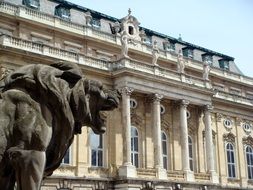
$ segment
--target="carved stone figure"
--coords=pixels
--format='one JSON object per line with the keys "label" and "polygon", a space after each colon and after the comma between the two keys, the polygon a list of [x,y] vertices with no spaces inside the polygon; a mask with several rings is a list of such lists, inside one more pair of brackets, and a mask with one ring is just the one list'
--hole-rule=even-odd
{"label": "carved stone figure", "polygon": [[152,64],[157,66],[157,64],[158,66],[157,61],[159,57],[159,50],[157,46],[157,41],[154,41],[152,53]]}
{"label": "carved stone figure", "polygon": [[121,56],[124,57],[128,58],[129,57],[128,54],[128,38],[129,40],[128,35],[126,31],[123,31],[121,35],[121,46],[122,44],[121,51]]}
{"label": "carved stone figure", "polygon": [[71,144],[75,134],[81,133],[81,126],[90,126],[96,134],[105,132],[104,120],[100,116],[100,112],[111,110],[117,107],[119,102],[119,97],[118,92],[112,91],[105,91],[99,82],[92,81],[82,77],[82,72],[75,64],[57,63],[49,66],[40,64],[24,66],[8,75],[0,85],[0,185],[1,189],[9,190],[13,188],[16,181],[18,190],[38,190],[43,177],[51,175],[55,169],[59,166],[67,150]]}
{"label": "carved stone figure", "polygon": [[183,59],[183,55],[181,50],[180,49],[178,55],[177,59],[177,63],[178,67],[177,65],[178,72],[184,74],[185,64],[185,60]]}
{"label": "carved stone figure", "polygon": [[210,65],[208,63],[204,63],[203,66],[203,79],[205,80],[209,80],[209,75],[211,68],[210,70]]}

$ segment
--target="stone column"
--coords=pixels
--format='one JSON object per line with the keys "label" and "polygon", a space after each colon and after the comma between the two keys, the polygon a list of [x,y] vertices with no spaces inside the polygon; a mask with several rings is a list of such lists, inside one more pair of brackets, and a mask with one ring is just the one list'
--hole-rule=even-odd
{"label": "stone column", "polygon": [[210,173],[211,177],[211,181],[214,183],[218,183],[218,177],[215,170],[214,161],[215,157],[214,159],[213,141],[212,132],[211,113],[211,110],[214,108],[210,105],[205,105],[204,110],[204,115],[205,133],[205,142],[206,154],[207,172]]}
{"label": "stone column", "polygon": [[180,103],[180,126],[181,138],[182,156],[182,168],[185,174],[186,180],[189,181],[194,181],[194,176],[192,171],[190,171],[189,158],[189,151],[188,138],[188,134],[187,117],[187,106],[189,105],[189,101],[185,100],[181,100]]}
{"label": "stone column", "polygon": [[130,177],[136,177],[136,170],[135,166],[132,165],[131,160],[131,124],[130,105],[130,96],[133,91],[133,89],[128,87],[125,87],[121,89],[122,99],[122,114],[123,134],[123,164],[119,169],[119,176]]}
{"label": "stone column", "polygon": [[163,167],[162,149],[161,138],[161,109],[160,102],[163,97],[162,95],[158,94],[154,94],[152,98],[153,102],[153,125],[154,143],[154,147],[155,161],[155,165],[157,172],[157,177],[160,179],[167,179],[167,175],[166,171]]}

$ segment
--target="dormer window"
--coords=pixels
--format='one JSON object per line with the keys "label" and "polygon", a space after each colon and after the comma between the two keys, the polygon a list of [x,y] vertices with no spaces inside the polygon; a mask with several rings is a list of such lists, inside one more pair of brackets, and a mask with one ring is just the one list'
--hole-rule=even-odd
{"label": "dormer window", "polygon": [[208,64],[211,65],[212,65],[213,61],[213,59],[212,55],[208,54],[203,54],[202,56],[202,60],[203,62]]}
{"label": "dormer window", "polygon": [[222,59],[220,60],[219,61],[219,67],[222,69],[229,71],[229,61],[227,60]]}
{"label": "dormer window", "polygon": [[24,5],[30,8],[37,9],[39,9],[40,5],[40,0],[23,0],[22,3]]}
{"label": "dormer window", "polygon": [[193,57],[193,49],[191,48],[186,47],[188,48],[183,48],[183,56],[187,57],[191,59],[193,59],[194,55]]}
{"label": "dormer window", "polygon": [[164,46],[164,50],[167,51],[175,51],[175,43],[167,40],[163,43]]}
{"label": "dormer window", "polygon": [[145,39],[145,44],[150,45],[152,45],[152,37],[147,35]]}
{"label": "dormer window", "polygon": [[91,26],[97,29],[100,29],[101,25],[100,19],[92,18],[91,22]]}
{"label": "dormer window", "polygon": [[55,15],[67,20],[70,20],[70,9],[64,6],[57,6],[55,10]]}

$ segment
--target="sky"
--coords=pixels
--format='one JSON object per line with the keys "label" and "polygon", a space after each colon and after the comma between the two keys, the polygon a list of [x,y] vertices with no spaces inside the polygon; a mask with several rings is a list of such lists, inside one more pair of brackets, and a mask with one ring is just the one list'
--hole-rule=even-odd
{"label": "sky", "polygon": [[245,76],[253,77],[253,54],[253,0],[155,0],[126,0],[122,1],[116,0],[68,0],[68,1],[119,19],[127,15],[129,7],[132,11],[132,15],[136,17],[141,24],[141,26],[178,39],[180,33],[183,40],[184,41],[224,54],[235,58],[235,63]]}

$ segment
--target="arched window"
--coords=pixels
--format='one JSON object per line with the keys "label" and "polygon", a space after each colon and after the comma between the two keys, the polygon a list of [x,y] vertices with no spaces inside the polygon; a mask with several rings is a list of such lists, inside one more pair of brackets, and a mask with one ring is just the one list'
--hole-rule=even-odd
{"label": "arched window", "polygon": [[246,148],[246,155],[247,163],[248,175],[248,179],[253,179],[253,151],[252,147],[248,146]]}
{"label": "arched window", "polygon": [[91,156],[91,165],[97,167],[102,167],[103,165],[103,138],[102,134],[98,135],[97,135],[92,131],[91,130],[90,136],[90,140]]}
{"label": "arched window", "polygon": [[189,160],[190,170],[193,171],[194,170],[194,166],[193,153],[193,142],[191,137],[189,136],[188,135],[188,139],[189,153]]}
{"label": "arched window", "polygon": [[235,178],[236,176],[236,172],[235,168],[236,168],[235,160],[235,156],[234,147],[232,143],[228,143],[226,146],[227,159],[228,175],[229,178]]}
{"label": "arched window", "polygon": [[62,164],[70,164],[70,146],[69,148],[66,152],[64,158],[62,160]]}
{"label": "arched window", "polygon": [[165,133],[165,132],[162,131],[161,133],[162,149],[163,164],[163,168],[167,170],[168,168],[168,158],[167,143],[167,137]]}
{"label": "arched window", "polygon": [[139,167],[139,153],[138,140],[139,142],[138,137],[138,132],[137,128],[133,127],[131,127],[131,161],[134,166]]}

